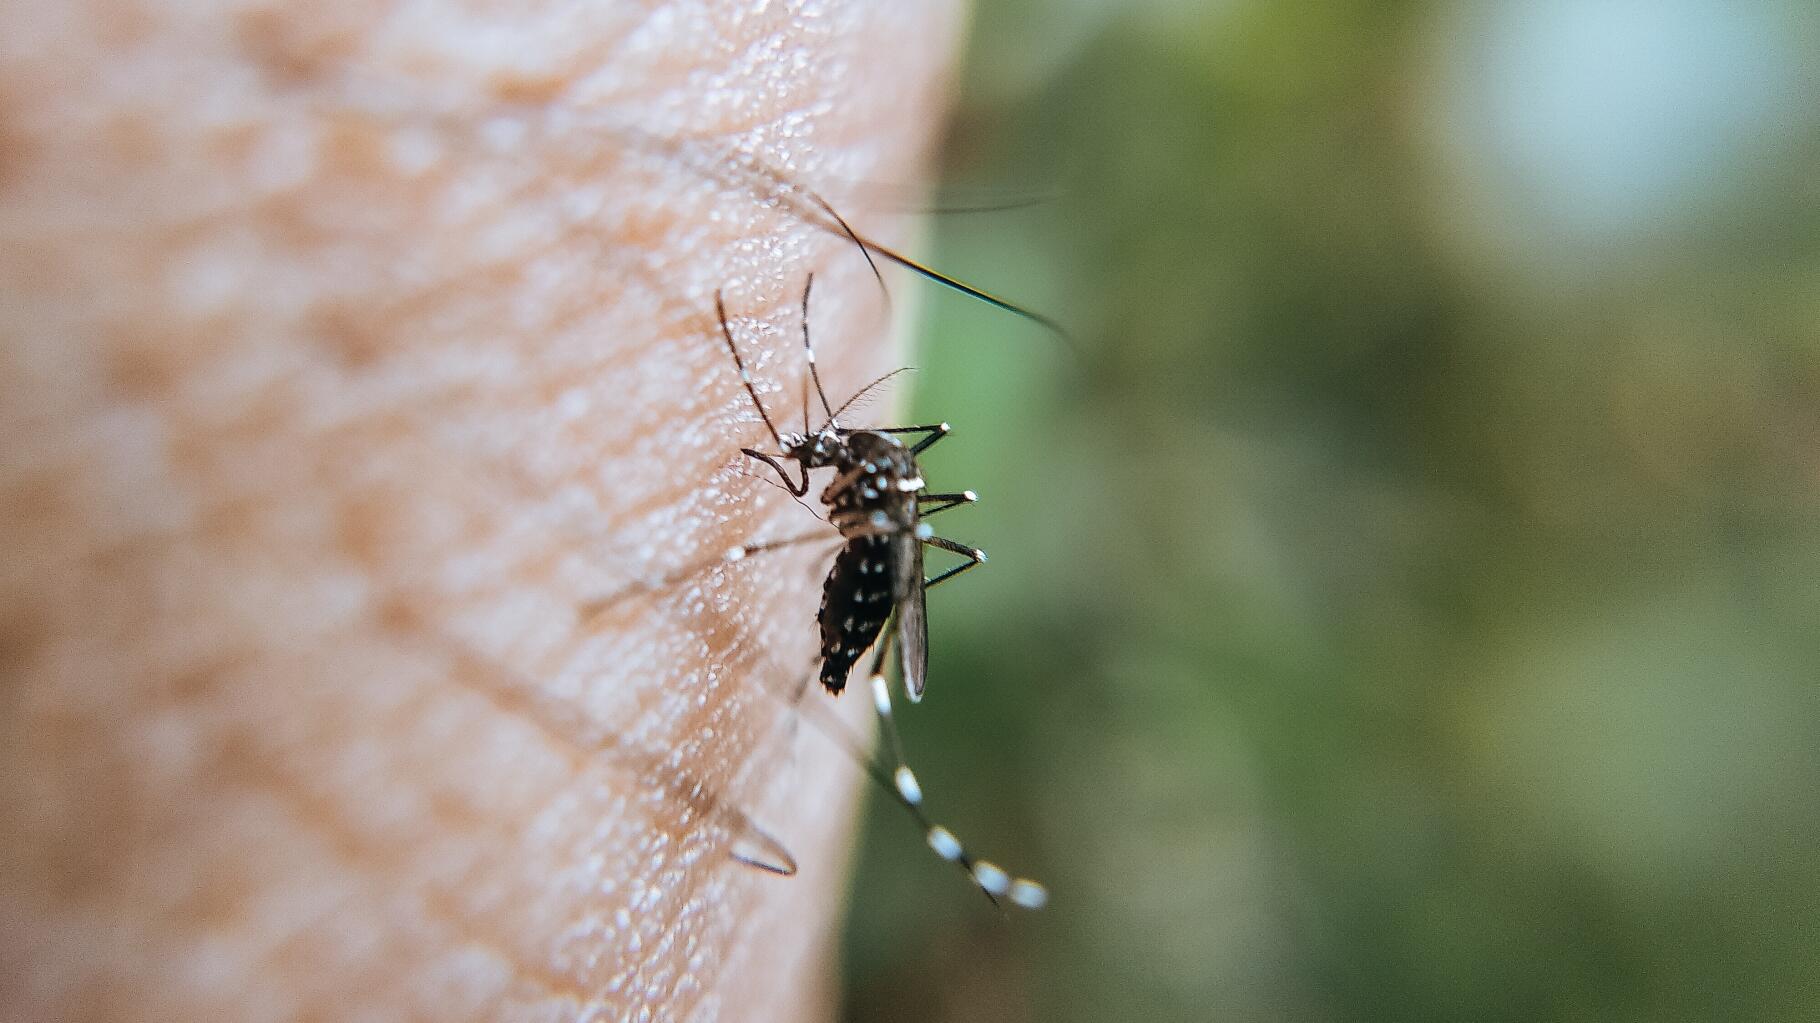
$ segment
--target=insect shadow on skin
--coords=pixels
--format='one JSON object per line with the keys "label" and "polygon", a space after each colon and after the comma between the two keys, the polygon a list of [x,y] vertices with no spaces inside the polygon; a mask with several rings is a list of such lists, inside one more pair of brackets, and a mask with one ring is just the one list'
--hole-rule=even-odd
{"label": "insect shadow on skin", "polygon": [[[837,538],[841,544],[826,580],[817,619],[820,636],[818,679],[831,695],[840,695],[855,664],[869,649],[874,652],[868,673],[874,708],[892,765],[888,771],[843,727],[812,713],[811,719],[845,745],[872,778],[919,823],[931,848],[942,858],[958,865],[996,906],[1001,898],[1023,908],[1038,909],[1047,902],[1047,890],[1036,881],[1011,875],[993,863],[973,856],[949,829],[934,823],[925,813],[921,788],[907,763],[893,717],[893,700],[884,667],[893,648],[904,692],[915,703],[924,694],[927,664],[926,591],[986,561],[984,551],[935,535],[926,519],[977,500],[974,491],[930,492],[917,458],[951,432],[947,423],[868,428],[844,427],[838,420],[877,380],[836,409],[828,400],[819,375],[809,329],[810,274],[802,294],[801,323],[806,367],[803,431],[782,433],[763,404],[734,336],[721,293],[715,293],[719,327],[742,383],[777,450],[742,448],[742,454],[772,469],[786,491],[799,500],[811,491],[810,472],[828,468],[834,474],[819,495],[836,538],[825,530],[738,546],[655,587],[659,588],[719,564],[735,563],[763,553]],[[930,579],[924,576],[923,548],[927,545],[958,555],[966,560]],[[821,428],[810,428],[809,386],[825,417]],[[590,618],[623,597],[616,594],[583,607]]]}

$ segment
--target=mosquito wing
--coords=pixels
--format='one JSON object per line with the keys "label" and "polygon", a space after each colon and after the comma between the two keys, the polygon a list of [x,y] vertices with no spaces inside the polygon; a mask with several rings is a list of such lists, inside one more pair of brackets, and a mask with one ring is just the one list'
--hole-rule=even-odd
{"label": "mosquito wing", "polygon": [[897,635],[902,681],[908,698],[915,703],[923,697],[927,663],[928,633],[925,596],[922,541],[912,533],[906,532],[894,538],[894,561],[896,572],[894,586],[898,620]]}

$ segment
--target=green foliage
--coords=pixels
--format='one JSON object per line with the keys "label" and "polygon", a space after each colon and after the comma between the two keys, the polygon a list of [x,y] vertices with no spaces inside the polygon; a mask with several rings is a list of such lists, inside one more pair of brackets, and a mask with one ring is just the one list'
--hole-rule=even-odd
{"label": "green foliage", "polygon": [[[1695,183],[1641,228],[1569,230],[1528,209],[1521,161],[1488,172],[1470,84],[1495,63],[1471,50],[1499,27],[1414,6],[1341,2],[1321,5],[1144,4],[1039,33],[1064,53],[1015,60],[1031,91],[1006,99],[996,68],[1044,6],[996,3],[984,11],[952,139],[950,179],[1065,193],[1038,211],[940,218],[933,261],[1076,325],[1086,353],[1073,361],[1027,325],[949,295],[927,294],[916,407],[958,429],[926,462],[932,484],[979,489],[983,503],[943,518],[943,531],[989,550],[990,565],[933,594],[929,700],[900,716],[933,809],[983,853],[1052,884],[1045,914],[1002,919],[922,849],[914,829],[883,805],[870,818],[846,939],[848,1013],[855,1019],[1196,1019],[1793,1019],[1820,1016],[1820,699],[1820,517],[1820,251],[1811,183],[1820,122],[1798,101],[1770,121],[1763,159]],[[1787,7],[1785,32],[1811,39],[1803,7]]]}

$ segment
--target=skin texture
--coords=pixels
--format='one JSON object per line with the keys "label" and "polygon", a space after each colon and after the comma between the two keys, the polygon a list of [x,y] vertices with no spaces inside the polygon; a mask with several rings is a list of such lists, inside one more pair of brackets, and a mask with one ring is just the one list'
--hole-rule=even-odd
{"label": "skin texture", "polygon": [[[835,924],[859,771],[787,708],[814,655],[813,610],[831,547],[805,546],[661,585],[666,576],[738,543],[815,529],[810,513],[745,470],[736,450],[763,437],[717,333],[712,293],[723,287],[746,355],[779,420],[800,422],[796,304],[806,272],[817,272],[814,332],[828,389],[843,396],[899,362],[879,292],[852,246],[755,196],[723,157],[743,152],[839,201],[838,182],[914,182],[958,26],[946,4],[677,4],[394,8],[387,4],[68,4],[26,0],[0,12],[0,531],[0,780],[0,1019],[810,1019],[831,1011]],[[801,869],[779,879],[733,861],[748,816],[782,839]],[[904,226],[847,208],[871,233],[900,242]],[[623,597],[586,622],[577,607],[612,592]]]}

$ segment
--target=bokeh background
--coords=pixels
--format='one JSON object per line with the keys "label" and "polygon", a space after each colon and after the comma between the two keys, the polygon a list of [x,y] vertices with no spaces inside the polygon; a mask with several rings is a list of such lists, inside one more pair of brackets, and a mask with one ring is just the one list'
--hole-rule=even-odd
{"label": "bokeh background", "polygon": [[1713,0],[1519,0],[1458,4],[990,0],[980,7],[945,151],[947,195],[1058,195],[1031,210],[936,217],[932,261],[1056,315],[1079,332],[1078,359],[1028,325],[958,297],[926,290],[914,409],[959,430],[925,462],[934,483],[979,489],[985,501],[942,519],[943,532],[987,548],[991,563],[933,594],[930,699],[900,716],[931,806],[984,854],[1051,883],[1051,910],[1002,918],[931,856],[900,813],[873,799],[844,940],[846,1014],[864,1020],[1799,1020],[1820,1012],[1820,108],[1820,7]]}

